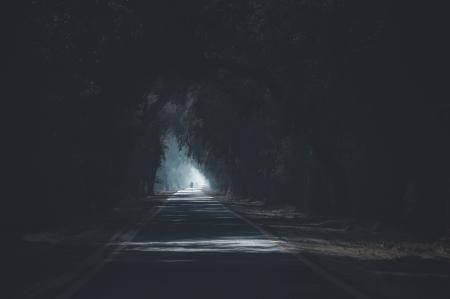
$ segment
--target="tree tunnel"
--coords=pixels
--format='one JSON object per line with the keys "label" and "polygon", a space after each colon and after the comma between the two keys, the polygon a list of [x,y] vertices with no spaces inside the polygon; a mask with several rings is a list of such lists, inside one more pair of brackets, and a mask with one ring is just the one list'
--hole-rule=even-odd
{"label": "tree tunnel", "polygon": [[[423,13],[422,6],[410,3],[407,10],[389,1],[374,1],[363,5],[352,1],[136,1],[107,0],[103,1],[35,1],[15,7],[24,17],[9,20],[16,30],[16,51],[8,63],[12,81],[11,101],[19,105],[13,111],[26,111],[19,116],[13,115],[10,124],[17,124],[14,135],[18,136],[21,160],[12,163],[10,173],[14,174],[13,197],[5,202],[5,222],[32,228],[91,218],[122,200],[131,200],[152,193],[186,187],[192,182],[242,199],[257,198],[268,204],[288,202],[309,213],[320,215],[376,219],[412,229],[440,234],[447,229],[449,221],[450,176],[449,105],[437,94],[444,86],[428,77],[439,60],[432,49],[440,49],[439,45],[429,46],[417,45],[414,32],[438,32],[440,27],[432,22],[419,25],[411,15]],[[431,63],[417,61],[415,56],[430,56]],[[392,21],[394,17],[404,19],[401,25]]]}
{"label": "tree tunnel", "polygon": [[164,156],[157,171],[153,189],[156,192],[172,192],[188,188],[210,188],[210,182],[201,171],[201,167],[189,155],[186,147],[180,145],[173,133],[169,133],[163,137]]}

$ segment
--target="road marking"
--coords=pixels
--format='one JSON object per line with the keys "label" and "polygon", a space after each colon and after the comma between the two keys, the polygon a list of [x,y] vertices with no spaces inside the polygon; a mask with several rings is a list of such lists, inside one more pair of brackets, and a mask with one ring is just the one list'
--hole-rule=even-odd
{"label": "road marking", "polygon": [[[111,261],[113,257],[125,247],[125,245],[120,245],[109,254],[98,264],[91,269],[79,279],[73,282],[71,286],[62,293],[55,297],[55,299],[68,299],[72,297],[86,285],[105,265]],[[159,213],[162,208],[165,204],[163,204],[152,209],[146,217],[138,223],[136,228],[128,231],[122,235],[123,240],[121,241],[124,242],[131,241],[144,226]],[[108,244],[105,245],[108,246]]]}
{"label": "road marking", "polygon": [[[234,211],[218,200],[213,197],[211,198],[221,205],[234,216],[240,219],[266,236],[268,240],[274,243],[282,251],[292,255],[300,262],[332,284],[341,289],[356,299],[369,299],[370,297],[357,290],[347,283],[342,281],[331,274],[322,267],[311,261],[289,246],[289,241],[281,238],[267,231],[258,225]],[[54,298],[57,299],[68,299],[72,297],[84,287],[105,265],[113,260],[113,257],[123,250],[127,243],[133,239],[145,225],[151,221],[161,210],[167,204],[165,203],[152,209],[147,216],[140,221],[134,229],[126,231],[124,229],[115,234],[110,241],[121,239],[122,245],[117,247],[97,264],[81,277],[75,278],[68,288]],[[104,248],[89,258],[93,260],[93,256],[97,259],[99,254],[104,254]],[[84,271],[78,271],[75,275],[79,275]],[[172,262],[172,260],[166,260],[166,262]],[[41,292],[37,295],[41,295],[45,292]],[[49,288],[46,291],[53,289]]]}
{"label": "road marking", "polygon": [[150,209],[147,216],[140,221],[139,221],[135,229],[124,228],[115,233],[104,246],[101,247],[83,261],[74,269],[68,273],[61,275],[60,277],[43,282],[39,288],[30,294],[25,294],[25,298],[30,299],[42,298],[45,294],[62,287],[65,285],[70,284],[69,288],[53,298],[62,299],[70,298],[72,296],[92,278],[104,265],[109,262],[113,255],[117,254],[123,247],[121,245],[105,256],[107,247],[114,243],[118,243],[118,241],[127,241],[134,237],[145,224],[158,214],[160,210],[165,204],[164,202],[162,205],[156,206]]}
{"label": "road marking", "polygon": [[369,296],[354,288],[354,287],[331,274],[324,268],[313,262],[291,247],[287,246],[290,242],[286,239],[283,239],[267,231],[258,225],[234,211],[221,202],[216,200],[221,204],[234,215],[248,224],[262,233],[276,244],[283,249],[283,251],[292,255],[299,261],[301,262],[313,271],[321,276],[329,282],[339,288],[343,290],[354,298],[357,299],[370,299]]}

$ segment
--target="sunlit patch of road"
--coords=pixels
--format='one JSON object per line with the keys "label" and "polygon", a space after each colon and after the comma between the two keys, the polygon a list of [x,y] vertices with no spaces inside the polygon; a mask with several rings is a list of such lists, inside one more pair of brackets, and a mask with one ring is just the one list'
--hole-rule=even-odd
{"label": "sunlit patch of road", "polygon": [[119,243],[119,245],[125,246],[122,250],[129,251],[143,251],[166,252],[170,251],[175,252],[246,252],[250,253],[273,252],[281,251],[275,241],[258,238],[244,238],[246,237],[236,238],[229,237],[227,238],[207,240],[207,239],[158,242],[127,242]]}
{"label": "sunlit patch of road", "polygon": [[232,212],[212,197],[207,195],[199,188],[187,188],[176,193],[160,208],[159,213],[147,223],[128,241],[109,244],[119,248],[98,273],[85,285],[76,292],[74,297],[80,299],[117,298],[243,298],[349,298],[339,290],[301,263],[284,249],[283,242],[272,239],[260,230]]}

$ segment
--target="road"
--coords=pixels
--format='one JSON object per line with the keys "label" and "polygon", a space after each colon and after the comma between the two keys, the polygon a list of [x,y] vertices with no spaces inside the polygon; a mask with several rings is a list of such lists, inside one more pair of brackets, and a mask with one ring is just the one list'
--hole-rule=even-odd
{"label": "road", "polygon": [[351,298],[347,294],[332,285],[284,250],[279,244],[251,225],[237,216],[212,197],[207,196],[201,190],[187,189],[172,195],[156,216],[146,223],[131,240],[121,245],[121,249],[93,275],[73,292],[70,297],[79,299],[152,298],[212,298],[259,298]]}

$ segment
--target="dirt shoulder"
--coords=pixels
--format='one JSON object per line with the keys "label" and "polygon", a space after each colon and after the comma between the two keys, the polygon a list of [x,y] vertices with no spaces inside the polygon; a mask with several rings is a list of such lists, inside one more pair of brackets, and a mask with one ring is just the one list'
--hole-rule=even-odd
{"label": "dirt shoulder", "polygon": [[95,222],[87,223],[83,225],[68,227],[35,233],[24,234],[11,240],[5,245],[3,255],[5,259],[3,271],[8,277],[8,283],[7,288],[1,291],[8,296],[2,298],[31,298],[53,287],[57,288],[66,283],[70,283],[72,272],[84,271],[113,250],[113,246],[107,246],[111,240],[120,239],[121,235],[133,229],[142,218],[165,202],[168,197],[167,193],[156,196],[151,196],[138,200],[129,200],[118,203],[114,209],[98,217]]}
{"label": "dirt shoulder", "polygon": [[266,207],[260,202],[252,201],[232,200],[222,196],[215,196],[228,207],[260,226],[267,231],[287,241],[301,254],[322,267],[335,276],[373,298],[450,298],[450,239],[446,238],[433,242],[422,241],[393,228],[374,222],[360,222],[350,219],[324,219],[308,217],[290,206]]}

